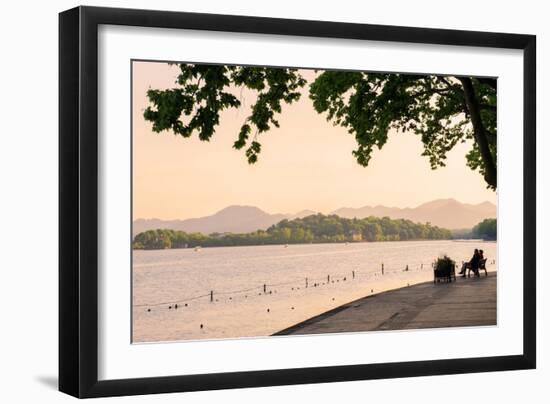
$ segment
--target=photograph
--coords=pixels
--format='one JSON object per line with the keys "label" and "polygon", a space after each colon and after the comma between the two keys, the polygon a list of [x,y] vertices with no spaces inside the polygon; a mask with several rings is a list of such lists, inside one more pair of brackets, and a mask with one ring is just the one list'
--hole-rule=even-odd
{"label": "photograph", "polygon": [[[2,31],[3,135],[1,139],[3,267],[2,288],[2,403],[72,404],[78,399],[108,399],[110,404],[268,404],[295,403],[334,404],[349,398],[384,403],[456,404],[525,401],[526,397],[545,397],[550,376],[550,351],[543,342],[550,339],[550,279],[543,262],[550,224],[550,174],[550,122],[543,117],[549,112],[550,26],[543,2],[499,3],[467,0],[451,10],[432,0],[377,2],[275,2],[206,0],[199,2],[94,0],[90,6],[67,0],[56,2],[6,2]],[[29,243],[30,232],[40,235],[38,242]]]}
{"label": "photograph", "polygon": [[131,60],[132,167],[132,268],[132,343],[410,330],[451,327],[497,326],[497,78],[491,77],[342,70],[300,67],[211,64],[183,61]]}

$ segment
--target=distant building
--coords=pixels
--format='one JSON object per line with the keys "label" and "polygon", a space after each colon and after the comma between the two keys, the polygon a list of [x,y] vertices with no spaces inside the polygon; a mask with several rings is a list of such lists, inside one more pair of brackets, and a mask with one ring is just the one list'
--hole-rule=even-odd
{"label": "distant building", "polygon": [[363,240],[362,233],[358,231],[352,231],[351,234],[352,241],[361,241]]}

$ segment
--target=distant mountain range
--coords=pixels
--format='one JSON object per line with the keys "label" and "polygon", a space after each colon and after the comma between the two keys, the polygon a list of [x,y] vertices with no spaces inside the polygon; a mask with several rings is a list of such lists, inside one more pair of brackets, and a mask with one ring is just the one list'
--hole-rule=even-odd
{"label": "distant mountain range", "polygon": [[[380,206],[366,206],[359,208],[341,208],[331,213],[346,218],[362,218],[370,216],[382,217],[387,216],[393,219],[401,218],[422,223],[429,222],[434,225],[450,229],[463,229],[470,228],[485,218],[496,218],[496,206],[488,201],[478,204],[465,204],[452,199],[441,199],[426,203],[414,208],[400,208]],[[133,236],[144,231],[154,229],[170,229],[188,232],[200,232],[205,234],[230,232],[235,233],[251,232],[260,229],[266,229],[284,219],[292,219],[305,217],[317,213],[309,210],[301,211],[295,214],[270,214],[256,207],[235,205],[227,207],[212,215],[203,217],[180,220],[136,219],[133,224]]]}
{"label": "distant mountain range", "polygon": [[372,216],[382,217],[387,216],[393,219],[400,218],[422,223],[430,222],[433,225],[449,229],[462,229],[471,228],[485,218],[496,218],[496,206],[489,202],[485,202],[478,204],[468,204],[462,203],[453,199],[440,199],[425,203],[414,208],[399,208],[380,206],[366,206],[359,208],[341,208],[332,213],[345,218],[360,218]]}
{"label": "distant mountain range", "polygon": [[141,232],[152,229],[168,229],[179,230],[187,232],[200,232],[205,234],[230,232],[233,233],[239,233],[252,232],[261,229],[266,229],[272,225],[277,223],[284,219],[294,219],[308,216],[317,213],[315,212],[306,210],[293,214],[269,214],[256,207],[250,206],[241,206],[236,205],[227,207],[212,215],[203,217],[180,220],[140,219],[135,220],[133,224],[133,236]]}

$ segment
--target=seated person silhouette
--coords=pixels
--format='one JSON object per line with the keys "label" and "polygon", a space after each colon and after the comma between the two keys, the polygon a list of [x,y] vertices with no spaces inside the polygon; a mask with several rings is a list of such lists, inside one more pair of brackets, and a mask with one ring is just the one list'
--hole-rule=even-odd
{"label": "seated person silhouette", "polygon": [[479,276],[479,265],[481,257],[480,251],[478,249],[474,249],[474,254],[470,261],[468,262],[463,263],[461,270],[461,271],[458,273],[462,275],[462,277],[466,277],[466,269],[470,269],[477,275],[475,276]]}

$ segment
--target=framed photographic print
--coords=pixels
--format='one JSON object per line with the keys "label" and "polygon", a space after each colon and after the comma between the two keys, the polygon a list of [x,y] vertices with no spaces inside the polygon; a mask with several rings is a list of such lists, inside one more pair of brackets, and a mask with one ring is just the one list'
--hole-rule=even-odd
{"label": "framed photographic print", "polygon": [[80,7],[60,13],[60,258],[59,389],[78,398],[477,372],[535,368],[536,361],[535,130],[535,36],[525,35],[157,11]]}

